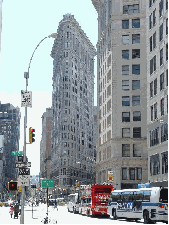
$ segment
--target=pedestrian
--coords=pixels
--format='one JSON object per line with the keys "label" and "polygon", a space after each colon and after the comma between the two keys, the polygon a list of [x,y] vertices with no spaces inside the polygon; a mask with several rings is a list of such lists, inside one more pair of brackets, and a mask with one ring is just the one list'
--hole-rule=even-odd
{"label": "pedestrian", "polygon": [[9,211],[9,212],[11,216],[11,219],[14,211],[14,208],[12,204],[11,207]]}

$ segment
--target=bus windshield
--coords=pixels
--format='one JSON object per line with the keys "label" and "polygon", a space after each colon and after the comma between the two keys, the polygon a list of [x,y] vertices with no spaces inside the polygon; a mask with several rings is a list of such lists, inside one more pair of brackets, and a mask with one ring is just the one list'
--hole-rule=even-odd
{"label": "bus windshield", "polygon": [[161,189],[160,192],[160,197],[159,201],[164,203],[168,203],[168,189]]}

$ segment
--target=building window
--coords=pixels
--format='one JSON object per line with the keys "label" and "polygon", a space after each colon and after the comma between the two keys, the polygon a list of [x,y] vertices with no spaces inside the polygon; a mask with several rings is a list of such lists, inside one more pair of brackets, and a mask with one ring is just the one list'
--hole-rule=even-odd
{"label": "building window", "polygon": [[151,53],[152,49],[152,35],[149,39],[150,51]]}
{"label": "building window", "polygon": [[130,80],[122,80],[122,90],[130,90],[129,81]]}
{"label": "building window", "polygon": [[159,154],[154,155],[150,156],[150,175],[153,176],[151,175],[156,175],[160,174],[160,161]]}
{"label": "building window", "polygon": [[153,35],[153,49],[156,48],[156,31]]}
{"label": "building window", "polygon": [[122,50],[122,59],[128,59],[129,61],[129,50]]}
{"label": "building window", "polygon": [[168,10],[168,0],[166,0],[166,10]]}
{"label": "building window", "polygon": [[156,56],[154,56],[150,61],[150,76],[156,69]]}
{"label": "building window", "polygon": [[129,75],[129,65],[122,65],[122,75]]}
{"label": "building window", "polygon": [[160,76],[160,91],[164,89],[165,88],[164,85],[164,74],[163,72]]}
{"label": "building window", "polygon": [[123,14],[128,14],[139,13],[139,4],[134,4],[132,5],[127,5],[123,6]]}
{"label": "building window", "polygon": [[141,121],[141,112],[139,111],[134,111],[133,114],[133,121]]}
{"label": "building window", "polygon": [[133,144],[133,157],[141,157],[142,147],[142,145],[140,144]]}
{"label": "building window", "polygon": [[122,122],[130,122],[130,112],[122,112]]}
{"label": "building window", "polygon": [[130,157],[130,144],[122,144],[122,157]]}
{"label": "building window", "polygon": [[163,38],[163,23],[159,28],[159,40],[160,42]]}
{"label": "building window", "polygon": [[153,12],[153,27],[156,23],[156,8]]}
{"label": "building window", "polygon": [[125,44],[123,45],[128,44],[129,44],[129,35],[122,35],[122,44]]}
{"label": "building window", "polygon": [[166,20],[166,35],[168,35],[168,17]]}
{"label": "building window", "polygon": [[140,34],[132,34],[132,44],[139,43],[140,43]]}
{"label": "building window", "polygon": [[134,127],[133,130],[133,138],[141,138],[141,127]]}
{"label": "building window", "polygon": [[130,106],[130,97],[128,96],[122,96],[122,106]]}
{"label": "building window", "polygon": [[162,174],[164,174],[168,173],[168,151],[166,152],[161,153],[162,159]]}
{"label": "building window", "polygon": [[137,168],[137,180],[142,180],[142,168]]}
{"label": "building window", "polygon": [[162,98],[161,101],[161,116],[165,115],[164,114],[164,98]]}
{"label": "building window", "polygon": [[155,120],[154,119],[154,107],[152,106],[150,107],[151,113],[151,121]]}
{"label": "building window", "polygon": [[154,106],[154,120],[157,119],[157,103],[155,103]]}
{"label": "building window", "polygon": [[161,0],[161,2],[159,4],[159,16],[161,17],[163,14],[163,0]]}
{"label": "building window", "polygon": [[129,29],[129,20],[122,20],[122,29]]}
{"label": "building window", "polygon": [[130,138],[130,128],[122,128],[122,138]]}
{"label": "building window", "polygon": [[122,168],[122,180],[127,180],[127,168]]}
{"label": "building window", "polygon": [[150,131],[149,130],[150,143],[150,147],[155,146],[153,145],[158,145],[159,143],[159,127],[155,128],[154,130]]}
{"label": "building window", "polygon": [[132,19],[132,28],[140,28],[140,19]]}
{"label": "building window", "polygon": [[153,16],[151,12],[151,15],[149,17],[149,28],[150,30],[153,26]]}
{"label": "building window", "polygon": [[140,64],[135,64],[137,65],[132,65],[132,74],[134,74],[139,75],[140,73]]}
{"label": "building window", "polygon": [[140,89],[140,80],[132,80],[132,90],[136,90]]}
{"label": "building window", "polygon": [[140,105],[140,96],[138,95],[134,96],[132,96],[132,104],[133,106]]}
{"label": "building window", "polygon": [[153,80],[150,84],[150,98],[153,97]]}
{"label": "building window", "polygon": [[168,86],[168,68],[166,71],[166,86]]}
{"label": "building window", "polygon": [[129,168],[129,172],[130,180],[135,180],[135,168]]}
{"label": "building window", "polygon": [[[132,49],[132,59],[139,58],[140,58],[140,49]],[[129,50],[128,49],[128,51],[129,51]]]}
{"label": "building window", "polygon": [[154,81],[154,95],[157,95],[157,77]]}
{"label": "building window", "polygon": [[168,42],[166,45],[166,61],[168,61]]}
{"label": "building window", "polygon": [[168,139],[168,124],[166,123],[167,124],[163,124],[161,127],[161,143],[167,141]]}

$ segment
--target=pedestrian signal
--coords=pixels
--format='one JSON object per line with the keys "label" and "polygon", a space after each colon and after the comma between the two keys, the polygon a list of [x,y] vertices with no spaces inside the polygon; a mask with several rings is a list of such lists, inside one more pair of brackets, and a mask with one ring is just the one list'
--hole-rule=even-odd
{"label": "pedestrian signal", "polygon": [[17,181],[10,181],[8,184],[8,190],[11,191],[16,191],[17,189]]}

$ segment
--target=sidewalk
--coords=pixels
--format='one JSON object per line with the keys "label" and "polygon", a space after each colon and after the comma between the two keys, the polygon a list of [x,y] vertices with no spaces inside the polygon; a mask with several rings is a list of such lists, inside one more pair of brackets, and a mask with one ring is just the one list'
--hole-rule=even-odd
{"label": "sidewalk", "polygon": [[[46,209],[45,205],[41,205],[43,206],[33,207],[33,219],[32,216],[32,207],[26,206],[25,205],[24,212],[24,224],[44,224],[40,221],[46,216]],[[9,207],[0,207],[0,224],[20,224],[20,216],[19,214],[18,219],[11,218],[10,214],[9,213]]]}

